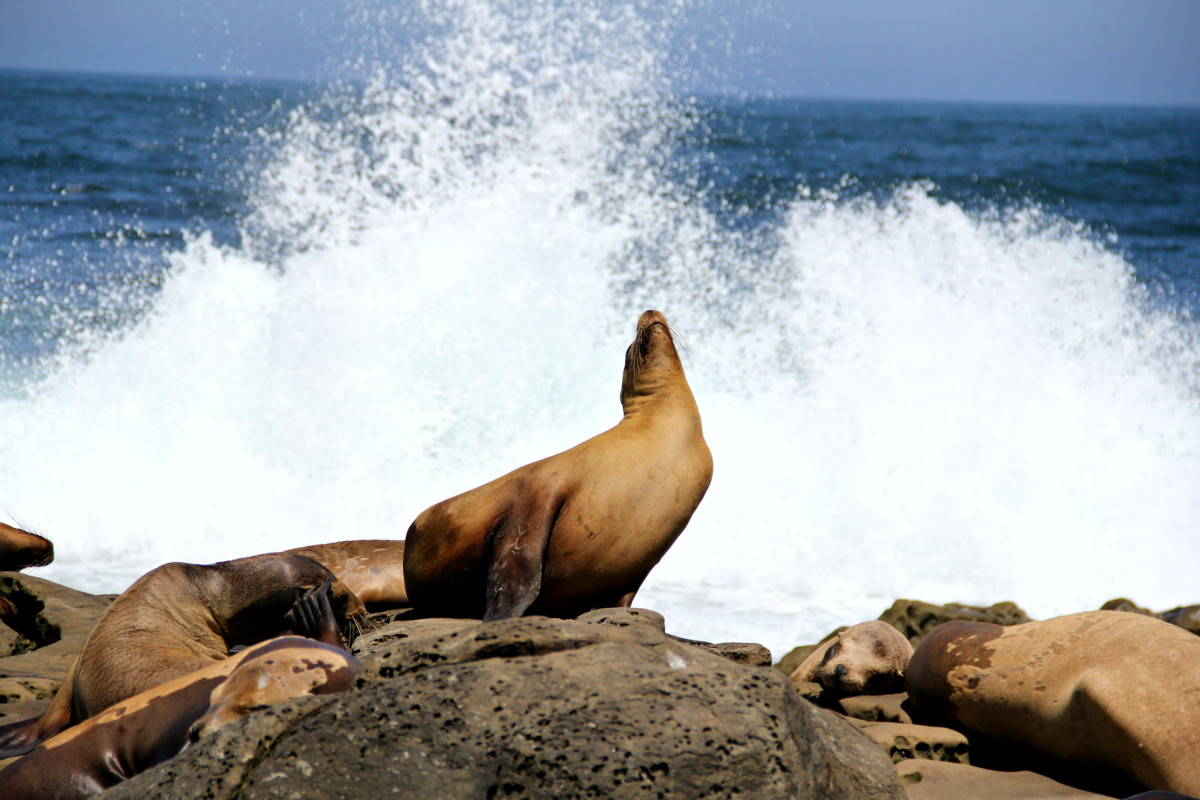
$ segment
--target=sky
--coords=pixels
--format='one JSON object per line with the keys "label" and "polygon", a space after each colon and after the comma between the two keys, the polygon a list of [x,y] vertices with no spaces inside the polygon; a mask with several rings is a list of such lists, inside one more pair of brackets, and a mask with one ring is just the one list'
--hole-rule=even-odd
{"label": "sky", "polygon": [[[837,99],[1096,104],[1200,105],[1200,2],[1189,0],[820,0],[698,0],[688,3],[670,47],[681,91]],[[351,21],[367,15],[378,21],[386,0],[0,0],[0,68],[199,77],[220,76],[303,79],[328,77],[345,61],[401,50],[407,32],[396,25],[384,35],[365,36]],[[651,8],[664,0],[636,0]],[[393,7],[409,6],[414,0],[397,0]]]}

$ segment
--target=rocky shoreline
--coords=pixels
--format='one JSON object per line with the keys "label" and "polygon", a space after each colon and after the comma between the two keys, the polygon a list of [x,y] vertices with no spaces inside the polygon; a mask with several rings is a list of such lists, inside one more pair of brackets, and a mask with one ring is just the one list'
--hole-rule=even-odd
{"label": "rocky shoreline", "polygon": [[[355,689],[344,694],[299,698],[227,725],[170,760],[100,795],[105,798],[580,797],[615,798],[794,797],[865,798],[1087,798],[1128,796],[1141,789],[1115,776],[1076,771],[963,731],[925,723],[904,694],[834,698],[816,684],[796,690],[787,677],[816,644],[794,649],[773,665],[770,652],[755,643],[708,644],[673,637],[661,616],[647,609],[600,609],[573,620],[532,617],[485,623],[470,620],[410,619],[401,611],[374,613],[350,648],[363,664]],[[0,630],[0,723],[41,713],[109,597],[90,596],[25,574],[0,572],[0,600],[12,607],[13,632]],[[1012,602],[980,607],[898,601],[880,616],[916,644],[936,626],[953,618],[1013,624],[1029,620]],[[1162,615],[1193,632],[1200,628],[1200,615],[1193,606]],[[1119,609],[1141,611],[1125,600]]]}

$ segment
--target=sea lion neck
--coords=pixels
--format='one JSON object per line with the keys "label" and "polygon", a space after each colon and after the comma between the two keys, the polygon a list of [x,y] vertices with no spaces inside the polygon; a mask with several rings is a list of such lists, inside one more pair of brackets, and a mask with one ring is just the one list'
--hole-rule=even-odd
{"label": "sea lion neck", "polygon": [[643,313],[639,319],[634,339],[627,349],[622,379],[621,400],[626,416],[639,411],[649,403],[657,403],[681,395],[694,405],[686,380],[669,322],[661,312],[650,310]]}

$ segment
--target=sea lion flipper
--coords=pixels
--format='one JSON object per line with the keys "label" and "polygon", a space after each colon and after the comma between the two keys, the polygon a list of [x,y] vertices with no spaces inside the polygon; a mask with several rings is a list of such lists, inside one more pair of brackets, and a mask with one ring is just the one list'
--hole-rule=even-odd
{"label": "sea lion flipper", "polygon": [[285,616],[294,633],[341,648],[343,645],[337,623],[337,619],[330,601],[330,592],[334,578],[330,574],[320,586],[307,590],[298,597],[292,608]]}
{"label": "sea lion flipper", "polygon": [[552,495],[538,500],[523,508],[515,508],[504,520],[492,536],[492,556],[488,572],[484,621],[488,621],[522,616],[540,593],[545,552],[560,503]]}

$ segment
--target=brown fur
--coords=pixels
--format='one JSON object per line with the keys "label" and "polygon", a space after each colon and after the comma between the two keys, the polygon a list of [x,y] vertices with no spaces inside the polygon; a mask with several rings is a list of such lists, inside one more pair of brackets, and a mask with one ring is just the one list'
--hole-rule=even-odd
{"label": "brown fur", "polygon": [[912,658],[906,681],[912,703],[929,719],[955,723],[971,731],[1033,748],[1061,762],[1090,772],[1098,768],[1117,769],[1147,787],[1200,796],[1200,638],[1167,622],[1138,614],[1115,611],[1093,611],[1007,627],[984,623],[950,622],[939,626],[923,641]]}
{"label": "brown fur", "polygon": [[256,709],[307,694],[325,694],[349,690],[360,666],[358,660],[340,649],[309,639],[282,637],[265,642],[140,693],[59,734],[0,771],[0,782],[6,796],[26,800],[80,800],[94,795],[178,754],[192,741]]}
{"label": "brown fur", "polygon": [[[298,555],[267,555],[205,565],[172,563],[156,568],[140,578],[108,607],[86,640],[80,654],[46,712],[39,718],[0,727],[0,757],[24,752],[54,733],[84,720],[133,695],[229,657],[231,647],[252,644],[294,629],[288,614],[304,591],[320,586],[332,573],[314,560]],[[337,619],[363,612],[362,604],[338,582],[331,589]]]}
{"label": "brown fur", "polygon": [[309,557],[325,566],[356,596],[370,608],[392,608],[408,605],[408,595],[405,586],[403,568],[405,540],[351,540],[296,548],[284,552]]}
{"label": "brown fur", "polygon": [[811,653],[788,677],[793,684],[809,682],[818,683],[834,695],[884,694],[903,690],[905,670],[913,653],[913,647],[902,634],[886,622],[875,620],[858,624],[836,634]]}
{"label": "brown fur", "polygon": [[712,474],[712,457],[703,437],[700,416],[665,317],[649,310],[639,318],[635,337],[626,354],[621,393],[624,418],[613,428],[562,453],[528,465],[480,487],[432,506],[417,517],[407,534],[404,573],[410,600],[419,613],[497,619],[531,613],[570,617],[598,607],[629,605],[645,577],[683,530],[707,490]]}
{"label": "brown fur", "polygon": [[47,565],[53,561],[54,555],[53,546],[49,539],[0,522],[0,571],[19,571],[26,568]]}

